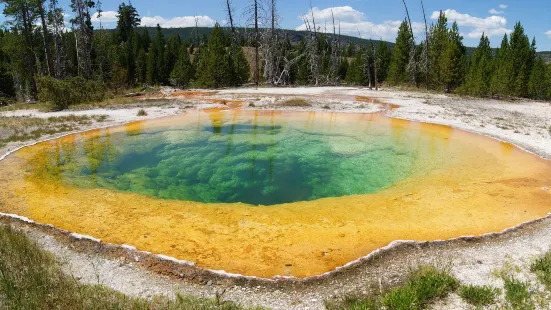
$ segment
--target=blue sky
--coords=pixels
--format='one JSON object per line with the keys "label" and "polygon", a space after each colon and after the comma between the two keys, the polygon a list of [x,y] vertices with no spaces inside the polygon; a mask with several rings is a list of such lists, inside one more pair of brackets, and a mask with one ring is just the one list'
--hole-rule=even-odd
{"label": "blue sky", "polygon": [[[445,10],[451,22],[456,20],[468,46],[476,46],[483,31],[489,35],[493,46],[498,46],[504,34],[512,30],[516,21],[521,21],[528,35],[536,38],[539,51],[551,50],[551,0],[526,0],[522,1],[492,0],[488,1],[482,0],[425,0],[425,7],[430,24],[435,19],[439,10]],[[313,11],[318,25],[332,31],[331,11],[340,22],[342,33],[361,37],[395,41],[396,31],[405,14],[401,0],[312,0]],[[182,27],[195,25],[195,14],[202,26],[211,26],[216,21],[225,24],[227,19],[224,10],[225,0],[136,0],[131,1],[141,15],[143,24],[152,26],[158,23],[165,27]],[[289,29],[304,29],[301,15],[310,14],[310,0],[277,0],[282,27]],[[416,34],[419,38],[423,35],[423,28],[420,1],[406,0],[413,20]],[[114,27],[115,13],[120,2],[112,0],[103,0],[103,7],[105,12],[102,22],[107,27]],[[250,0],[232,0],[239,24],[245,26],[248,20],[243,13]],[[60,0],[60,4],[69,12],[68,0]],[[0,22],[4,21],[4,16],[0,16]]]}

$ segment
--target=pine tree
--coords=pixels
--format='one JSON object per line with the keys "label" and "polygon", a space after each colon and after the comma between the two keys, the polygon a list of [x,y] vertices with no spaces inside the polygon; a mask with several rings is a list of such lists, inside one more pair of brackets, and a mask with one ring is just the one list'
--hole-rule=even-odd
{"label": "pine tree", "polygon": [[378,70],[377,77],[379,83],[383,83],[387,79],[389,68],[391,58],[391,54],[390,50],[387,45],[384,41],[380,40],[378,44],[376,49],[377,69]]}
{"label": "pine tree", "polygon": [[137,56],[136,61],[136,77],[138,84],[142,84],[146,82],[147,64],[147,57],[145,51],[142,49],[140,49]]}
{"label": "pine tree", "polygon": [[166,42],[164,36],[162,32],[162,29],[158,23],[156,30],[156,35],[155,39],[153,43],[154,48],[156,51],[156,56],[157,58],[155,62],[156,68],[155,67],[156,77],[156,82],[161,83],[166,83],[169,75],[167,65],[166,67],[165,59],[164,54],[165,56]]}
{"label": "pine tree", "polygon": [[443,79],[444,70],[446,70],[446,66],[441,64],[444,59],[443,54],[447,52],[449,57],[452,52],[449,48],[454,49],[454,47],[448,44],[450,39],[448,27],[448,20],[444,12],[440,11],[440,15],[436,24],[431,26],[429,42],[430,42],[429,49],[429,61],[431,69],[429,73],[429,87],[432,89],[437,89],[442,90],[447,85]]}
{"label": "pine tree", "polygon": [[147,53],[149,50],[151,43],[151,39],[147,27],[144,27],[144,30],[142,36],[142,44],[145,52]]}
{"label": "pine tree", "polygon": [[388,82],[392,84],[396,84],[407,83],[409,79],[407,71],[407,66],[410,60],[410,55],[412,48],[411,34],[409,28],[408,24],[406,20],[404,20],[399,28],[395,46],[392,51],[391,61],[390,62],[388,76]]}
{"label": "pine tree", "polygon": [[[295,76],[294,80],[296,84],[301,85],[305,85],[309,84],[310,80],[310,71],[308,65],[307,57],[301,57],[296,65],[294,70],[296,73],[292,74]],[[298,45],[296,50],[298,55],[304,55],[306,52],[306,47],[305,40],[301,40]]]}
{"label": "pine tree", "polygon": [[495,69],[491,79],[490,87],[490,91],[491,95],[500,97],[505,96],[510,96],[513,84],[512,82],[513,78],[512,74],[513,68],[512,69],[513,62],[511,61],[511,57],[510,48],[507,35],[505,34],[500,47],[496,53],[495,62]]}
{"label": "pine tree", "polygon": [[528,85],[528,93],[531,98],[542,100],[548,98],[548,92],[551,86],[551,82],[547,66],[541,57],[538,57],[532,69]]}
{"label": "pine tree", "polygon": [[472,56],[471,61],[464,85],[461,88],[461,92],[467,94],[475,96],[480,96],[484,97],[489,95],[491,77],[493,73],[493,61],[489,38],[483,34],[477,47]]}
{"label": "pine tree", "polygon": [[37,88],[35,78],[38,72],[36,58],[34,51],[38,49],[36,40],[34,34],[36,26],[37,10],[36,2],[31,2],[24,0],[0,0],[0,3],[4,4],[4,8],[3,12],[7,20],[6,24],[10,27],[10,31],[4,37],[4,49],[10,60],[11,64],[10,69],[15,83],[18,99],[23,100],[31,100],[33,101],[37,99]]}
{"label": "pine tree", "polygon": [[193,77],[195,73],[192,66],[189,55],[187,47],[182,47],[179,54],[173,70],[172,71],[170,77],[173,84],[179,87],[183,88],[187,88],[190,84],[190,82]]}
{"label": "pine tree", "polygon": [[353,57],[355,54],[355,50],[356,50],[355,46],[353,42],[349,42],[349,43],[346,49],[346,56],[349,57]]}
{"label": "pine tree", "polygon": [[349,69],[349,65],[348,60],[346,57],[342,57],[340,61],[339,71],[338,72],[340,81],[345,81],[347,73],[347,72]]}
{"label": "pine tree", "polygon": [[155,39],[152,43],[147,54],[146,77],[146,82],[150,85],[155,85],[159,83],[163,83],[168,77],[165,72],[166,68],[164,62],[164,58],[165,46],[166,42],[162,33],[160,25],[157,25],[157,33]]}
{"label": "pine tree", "polygon": [[168,82],[171,73],[178,59],[181,52],[182,47],[182,43],[179,35],[173,35],[168,39],[163,57],[164,57],[164,65],[165,70],[162,74],[162,82]]}
{"label": "pine tree", "polygon": [[349,67],[345,80],[347,84],[354,85],[365,85],[367,82],[365,69],[366,63],[365,52],[364,47],[360,46],[356,53],[354,58],[352,62]]}
{"label": "pine tree", "polygon": [[229,76],[228,72],[231,70],[228,61],[228,56],[226,52],[225,41],[223,32],[219,24],[216,22],[207,46],[206,51],[202,51],[201,60],[197,72],[197,78],[196,82],[200,87],[209,88],[217,88],[225,86],[229,84]]}
{"label": "pine tree", "polygon": [[535,61],[535,40],[531,46],[528,36],[524,34],[524,29],[521,24],[517,22],[510,36],[510,59],[508,60],[512,62],[512,69],[509,84],[513,87],[512,95],[521,97],[527,95],[530,72]]}
{"label": "pine tree", "polygon": [[459,33],[458,24],[454,22],[450,31],[449,31],[447,40],[445,43],[443,52],[440,56],[439,64],[439,68],[434,68],[438,71],[441,82],[444,86],[446,91],[451,91],[460,85],[463,77],[464,59],[466,52],[462,42],[463,37]]}
{"label": "pine tree", "polygon": [[233,86],[239,86],[248,82],[250,78],[250,67],[246,59],[241,46],[237,45],[233,45],[231,48],[230,55],[232,66],[231,78],[230,80],[233,84]]}
{"label": "pine tree", "polygon": [[140,24],[141,20],[137,11],[135,7],[130,3],[127,6],[124,2],[119,5],[117,15],[117,27],[116,27],[118,34],[119,42],[127,42],[130,38],[131,34],[133,33],[135,28]]}
{"label": "pine tree", "polygon": [[122,46],[121,56],[124,60],[122,63],[123,67],[126,71],[126,85],[130,86],[134,85],[135,81],[136,69],[136,49],[135,47],[137,43],[137,35],[134,31],[130,31],[127,41],[122,43],[121,48]]}
{"label": "pine tree", "polygon": [[4,31],[0,28],[0,104],[3,97],[10,97],[15,96],[15,92],[14,85],[12,77],[9,73],[9,60],[7,56],[3,50],[4,40]]}
{"label": "pine tree", "polygon": [[157,66],[156,62],[158,53],[155,47],[153,45],[149,50],[148,55],[147,53],[146,74],[146,80],[147,84],[151,85],[155,85],[157,82]]}

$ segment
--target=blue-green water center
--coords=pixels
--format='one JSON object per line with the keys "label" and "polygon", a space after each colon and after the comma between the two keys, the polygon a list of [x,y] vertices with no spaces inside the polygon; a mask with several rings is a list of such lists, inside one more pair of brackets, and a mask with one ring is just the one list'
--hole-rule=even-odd
{"label": "blue-green water center", "polygon": [[83,188],[102,188],[131,192],[163,198],[211,203],[215,202],[230,203],[239,202],[256,205],[269,205],[349,195],[373,193],[387,188],[413,174],[425,171],[440,162],[439,151],[446,146],[445,140],[422,134],[421,130],[407,130],[405,123],[371,115],[323,113],[299,113],[227,111],[223,112],[192,112],[185,115],[128,125],[126,130],[104,130],[80,136],[70,145],[64,145],[51,154],[52,165],[46,170],[67,185]]}

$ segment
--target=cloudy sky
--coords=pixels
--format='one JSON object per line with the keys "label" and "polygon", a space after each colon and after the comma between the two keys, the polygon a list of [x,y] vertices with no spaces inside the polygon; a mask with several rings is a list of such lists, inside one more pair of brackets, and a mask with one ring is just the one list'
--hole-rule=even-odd
{"label": "cloudy sky", "polygon": [[[536,36],[538,50],[551,50],[551,19],[548,14],[551,10],[551,0],[454,0],[424,0],[428,23],[435,22],[441,9],[445,11],[451,23],[456,20],[465,39],[465,45],[476,46],[482,33],[489,35],[493,46],[498,46],[505,33],[510,33],[516,21],[521,21],[530,37]],[[341,33],[360,37],[394,41],[398,26],[405,16],[405,11],[401,0],[311,0],[313,9],[310,9],[310,0],[277,0],[282,27],[289,29],[305,29],[302,16],[314,14],[318,26],[332,32],[332,14],[340,25]],[[133,0],[133,4],[138,10],[142,19],[142,25],[153,26],[159,24],[164,27],[189,27],[194,25],[196,15],[201,26],[211,26],[217,21],[223,24],[227,24],[224,10],[225,0]],[[424,28],[420,1],[406,0],[413,20],[416,34],[420,39]],[[114,27],[116,18],[116,10],[120,2],[116,0],[103,0],[104,15],[101,21],[105,27]],[[248,22],[245,12],[251,0],[232,0],[239,24],[245,26]],[[68,0],[60,0],[60,4],[69,12]],[[0,22],[5,19],[1,15]],[[100,20],[95,19],[96,24]]]}

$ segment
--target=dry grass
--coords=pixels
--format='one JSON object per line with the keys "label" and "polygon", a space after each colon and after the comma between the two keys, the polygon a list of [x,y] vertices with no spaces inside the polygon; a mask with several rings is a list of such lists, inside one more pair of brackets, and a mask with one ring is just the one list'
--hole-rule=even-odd
{"label": "dry grass", "polygon": [[88,126],[96,122],[103,122],[109,119],[107,115],[78,116],[74,115],[66,115],[68,116],[51,117],[47,118],[25,117],[6,117],[0,116],[0,148],[8,143],[32,140],[38,139],[43,136],[48,135],[77,130],[82,126]]}
{"label": "dry grass", "polygon": [[312,106],[311,103],[310,103],[304,99],[300,98],[294,98],[285,101],[281,103],[281,106],[292,107],[310,107]]}
{"label": "dry grass", "polygon": [[0,107],[0,112],[12,111],[23,110],[38,110],[44,112],[51,111],[51,107],[49,104],[39,103],[15,103],[9,105]]}
{"label": "dry grass", "polygon": [[168,309],[174,310],[179,309],[199,310],[208,309],[239,310],[243,308],[233,303],[225,301],[219,296],[214,299],[205,299],[178,295],[175,300],[160,296],[151,299],[133,298],[120,293],[101,285],[84,285],[73,278],[63,273],[59,264],[52,255],[44,251],[22,233],[0,224],[0,309],[141,309],[145,310]]}

